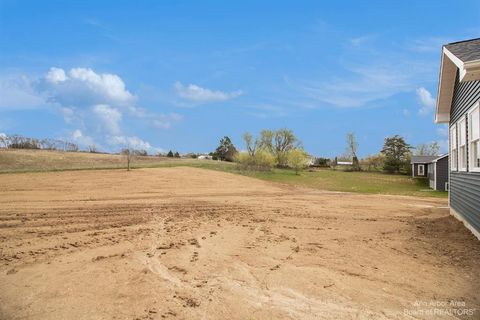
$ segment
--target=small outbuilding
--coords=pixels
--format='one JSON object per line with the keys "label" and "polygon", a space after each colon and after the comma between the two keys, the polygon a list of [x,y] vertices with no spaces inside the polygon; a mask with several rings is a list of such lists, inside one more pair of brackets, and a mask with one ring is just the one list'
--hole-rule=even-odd
{"label": "small outbuilding", "polygon": [[428,176],[429,170],[432,166],[432,161],[439,157],[437,156],[412,156],[411,162],[412,168],[412,176],[415,177],[422,177],[426,178]]}
{"label": "small outbuilding", "polygon": [[412,177],[421,177],[429,179],[429,184],[430,188],[440,191],[448,191],[448,154],[438,156],[412,156],[411,165],[412,163]]}

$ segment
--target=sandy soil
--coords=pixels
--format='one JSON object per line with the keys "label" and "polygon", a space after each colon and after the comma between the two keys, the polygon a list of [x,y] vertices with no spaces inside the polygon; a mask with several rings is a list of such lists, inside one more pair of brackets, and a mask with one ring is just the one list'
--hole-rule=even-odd
{"label": "sandy soil", "polygon": [[[5,319],[456,319],[456,316],[437,312],[476,309],[471,317],[463,315],[457,318],[480,319],[480,243],[456,220],[448,215],[446,200],[405,197],[337,193],[283,186],[231,174],[190,168],[164,168],[127,171],[88,171],[0,175],[0,318]],[[437,315],[431,317],[432,303],[436,302]]]}

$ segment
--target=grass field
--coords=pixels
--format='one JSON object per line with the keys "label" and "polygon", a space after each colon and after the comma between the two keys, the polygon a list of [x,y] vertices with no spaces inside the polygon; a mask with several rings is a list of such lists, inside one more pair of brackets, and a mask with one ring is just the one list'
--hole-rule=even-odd
{"label": "grass field", "polygon": [[[426,181],[421,179],[413,179],[409,176],[384,174],[380,172],[347,172],[339,170],[322,169],[310,171],[305,171],[297,176],[292,170],[284,169],[276,169],[270,172],[256,172],[241,170],[236,164],[208,160],[163,158],[151,156],[147,157],[136,157],[133,162],[132,168],[176,167],[185,166],[235,173],[269,181],[308,187],[323,190],[379,194],[406,195],[410,196],[447,197],[448,193],[435,191],[429,189]],[[118,169],[125,168],[125,158],[119,155],[63,152],[36,150],[0,150],[0,173],[19,172],[52,171],[98,169]]]}
{"label": "grass field", "polygon": [[408,176],[386,174],[378,172],[354,172],[336,171],[328,169],[317,170],[312,172],[308,171],[302,172],[300,176],[289,170],[276,169],[272,172],[260,173],[256,173],[255,177],[266,180],[304,186],[314,188],[327,190],[379,194],[389,194],[419,196],[448,197],[448,192],[440,192],[429,189],[427,182],[423,179],[414,179]]}

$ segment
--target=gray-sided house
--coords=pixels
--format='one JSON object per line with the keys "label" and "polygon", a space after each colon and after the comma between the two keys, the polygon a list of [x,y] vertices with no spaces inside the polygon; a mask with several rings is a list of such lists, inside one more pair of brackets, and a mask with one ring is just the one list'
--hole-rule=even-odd
{"label": "gray-sided house", "polygon": [[429,184],[430,188],[440,191],[448,191],[448,154],[440,156],[412,156],[411,162],[412,168],[412,177],[423,177],[429,179]]}
{"label": "gray-sided house", "polygon": [[449,202],[451,213],[459,219],[480,239],[480,105],[480,39],[471,40],[452,43],[443,46],[435,117],[435,122],[448,124],[449,132]]}

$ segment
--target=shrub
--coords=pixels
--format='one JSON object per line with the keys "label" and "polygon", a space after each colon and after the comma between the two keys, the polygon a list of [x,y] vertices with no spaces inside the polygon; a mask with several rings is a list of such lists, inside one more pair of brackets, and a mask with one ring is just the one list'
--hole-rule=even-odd
{"label": "shrub", "polygon": [[253,156],[246,152],[241,152],[236,154],[235,159],[236,162],[246,169],[252,170],[265,171],[269,171],[276,165],[275,157],[270,153],[262,150],[258,150]]}
{"label": "shrub", "polygon": [[302,170],[308,166],[308,164],[309,158],[307,154],[304,150],[299,148],[297,148],[290,150],[287,154],[287,160],[288,166],[295,170],[296,175],[297,174]]}

